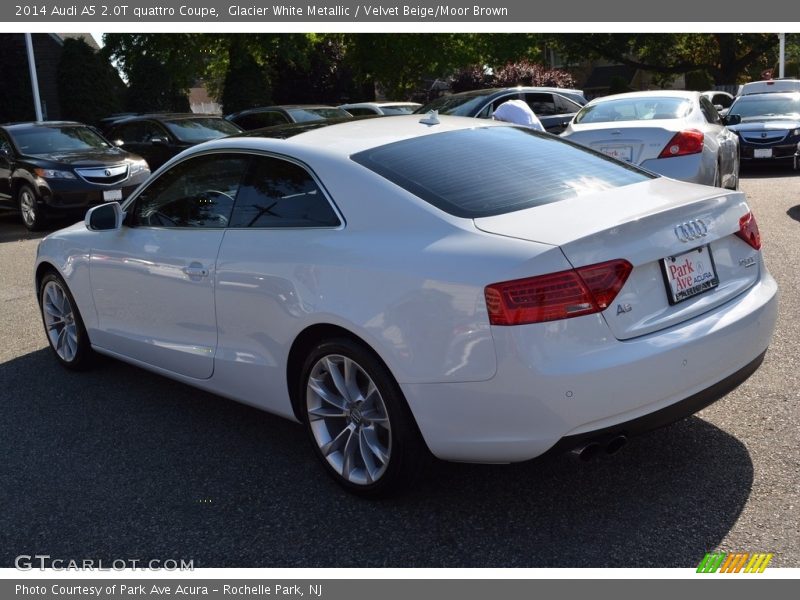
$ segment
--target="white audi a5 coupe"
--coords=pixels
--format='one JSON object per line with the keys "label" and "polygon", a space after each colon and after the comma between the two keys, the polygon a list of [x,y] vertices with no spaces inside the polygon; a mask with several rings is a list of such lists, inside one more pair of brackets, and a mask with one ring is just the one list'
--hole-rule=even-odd
{"label": "white audi a5 coupe", "polygon": [[112,202],[91,209],[83,222],[47,236],[39,245],[34,277],[46,333],[57,360],[67,368],[84,369],[94,353],[105,354],[189,384],[303,423],[324,469],[348,490],[365,495],[384,495],[406,483],[429,453],[451,461],[503,463],[528,460],[548,452],[579,450],[583,456],[616,450],[631,436],[688,416],[729,392],[758,368],[769,345],[776,318],[777,285],[764,266],[757,223],[742,193],[663,178],[556,137],[507,124],[431,113],[247,134],[197,145],[168,162],[122,204]]}

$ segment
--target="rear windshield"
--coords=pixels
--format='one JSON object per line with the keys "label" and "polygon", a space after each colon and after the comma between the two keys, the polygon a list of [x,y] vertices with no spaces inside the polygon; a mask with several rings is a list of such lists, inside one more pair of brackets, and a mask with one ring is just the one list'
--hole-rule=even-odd
{"label": "rear windshield", "polygon": [[487,102],[487,95],[457,95],[443,96],[429,103],[422,107],[416,109],[416,113],[426,113],[432,110],[437,110],[440,115],[463,116],[471,116],[477,113]]}
{"label": "rear windshield", "polygon": [[169,130],[181,141],[192,143],[198,143],[238,133],[241,131],[239,127],[222,118],[204,118],[193,118],[169,120],[164,121]]}
{"label": "rear windshield", "polygon": [[457,217],[476,218],[497,215],[550,203],[587,193],[611,189],[644,181],[656,176],[556,137],[524,128],[498,126],[461,130],[429,135],[393,143],[361,152],[350,157],[355,161],[435,206]]}
{"label": "rear windshield", "polygon": [[342,109],[334,107],[323,107],[319,108],[295,108],[287,110],[291,115],[295,122],[305,122],[337,118],[346,118],[351,116],[349,113]]}
{"label": "rear windshield", "polygon": [[381,108],[384,115],[401,115],[412,114],[420,106],[414,105],[382,105]]}
{"label": "rear windshield", "polygon": [[692,107],[692,102],[684,98],[656,97],[643,97],[604,101],[584,107],[575,117],[575,123],[599,123],[615,121],[632,121],[682,118],[688,115]]}

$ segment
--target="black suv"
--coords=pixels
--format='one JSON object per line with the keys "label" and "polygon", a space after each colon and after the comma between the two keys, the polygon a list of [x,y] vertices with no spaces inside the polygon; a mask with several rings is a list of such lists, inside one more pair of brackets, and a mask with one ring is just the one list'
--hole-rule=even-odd
{"label": "black suv", "polygon": [[123,116],[107,125],[105,132],[107,138],[116,145],[144,157],[153,172],[171,158],[186,149],[196,144],[242,132],[241,128],[219,116],[190,113],[166,113],[129,116]]}
{"label": "black suv", "polygon": [[149,176],[150,172],[146,163],[142,158],[115,147],[90,127],[77,122],[37,122],[0,125],[0,208],[19,210],[24,224],[30,230],[38,230],[44,227],[48,219],[53,217],[82,218],[88,207],[107,201],[121,201]]}
{"label": "black suv", "polygon": [[563,131],[586,101],[579,90],[536,87],[516,87],[512,88],[495,88],[474,90],[440,97],[417,109],[414,113],[423,114],[436,109],[439,114],[483,118],[491,118],[495,109],[507,100],[518,99],[527,103],[540,121],[547,132],[557,134]]}

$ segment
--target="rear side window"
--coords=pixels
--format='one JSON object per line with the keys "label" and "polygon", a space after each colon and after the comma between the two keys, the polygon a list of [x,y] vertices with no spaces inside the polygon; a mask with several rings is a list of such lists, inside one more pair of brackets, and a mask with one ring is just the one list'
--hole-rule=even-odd
{"label": "rear side window", "polygon": [[241,185],[229,226],[243,228],[257,227],[262,228],[297,227],[330,227],[339,226],[340,222],[327,199],[309,173],[302,167],[294,163],[273,157],[255,156]]}
{"label": "rear side window", "polygon": [[386,145],[355,154],[352,159],[433,205],[457,217],[476,218],[501,214],[554,202],[586,193],[616,188],[656,177],[631,165],[626,165],[595,152],[558,138],[524,128],[498,126],[461,130],[423,136]]}

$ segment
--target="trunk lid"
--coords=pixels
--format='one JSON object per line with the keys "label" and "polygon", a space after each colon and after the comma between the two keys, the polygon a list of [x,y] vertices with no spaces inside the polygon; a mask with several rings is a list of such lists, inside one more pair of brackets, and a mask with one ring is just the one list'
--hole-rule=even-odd
{"label": "trunk lid", "polygon": [[638,165],[647,160],[658,158],[663,149],[677,132],[681,129],[677,124],[682,123],[673,119],[648,121],[648,126],[616,126],[612,123],[604,123],[581,125],[572,125],[572,130],[566,138],[604,154]]}
{"label": "trunk lid", "polygon": [[[738,295],[757,282],[760,267],[759,252],[735,235],[739,230],[739,219],[750,211],[743,193],[696,185],[663,178],[657,178],[649,181],[597,193],[592,193],[537,207],[497,216],[475,219],[475,225],[485,232],[559,246],[570,263],[576,268],[615,259],[626,259],[634,268],[619,294],[603,314],[615,337],[624,340],[654,332],[672,326],[706,312]],[[667,271],[677,271],[670,266],[683,267],[687,257],[706,265],[709,249],[718,281],[717,286],[675,303],[670,301]],[[700,224],[695,239],[678,239],[694,236],[690,226],[687,236],[679,227],[688,223]]]}

